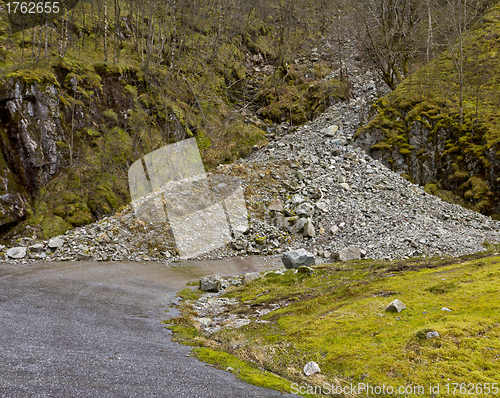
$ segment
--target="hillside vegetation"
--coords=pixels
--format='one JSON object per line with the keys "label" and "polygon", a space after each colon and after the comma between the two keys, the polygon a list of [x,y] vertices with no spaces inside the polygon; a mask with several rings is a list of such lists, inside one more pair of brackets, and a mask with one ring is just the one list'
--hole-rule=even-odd
{"label": "hillside vegetation", "polygon": [[445,46],[443,53],[403,81],[392,93],[378,101],[374,107],[374,118],[357,132],[357,143],[394,170],[404,174],[412,181],[426,186],[426,190],[439,195],[446,200],[454,201],[473,209],[497,217],[500,212],[498,205],[500,190],[500,142],[499,83],[498,76],[500,65],[498,50],[500,35],[500,5],[496,4],[491,7],[485,15],[464,32],[460,39]]}
{"label": "hillside vegetation", "polygon": [[[127,168],[141,156],[162,146],[190,136],[196,136],[206,167],[210,167],[249,154],[254,147],[265,144],[266,123],[288,122],[297,125],[320,113],[332,98],[345,97],[347,86],[336,80],[321,81],[335,66],[329,62],[293,65],[295,55],[310,53],[309,47],[317,42],[325,28],[316,29],[318,9],[303,1],[293,5],[281,2],[211,1],[101,1],[62,1],[60,14],[38,19],[25,15],[8,13],[5,1],[0,1],[0,131],[2,137],[1,175],[5,186],[2,193],[18,199],[2,204],[0,226],[4,232],[16,226],[15,233],[27,228],[30,234],[41,237],[57,235],[74,226],[86,224],[111,213],[130,200],[127,185]],[[29,109],[48,102],[50,111],[39,123]],[[48,134],[40,126],[47,123],[55,126]],[[261,109],[262,121],[251,115]],[[47,134],[54,144],[47,149]],[[39,146],[28,145],[26,141],[39,142]],[[15,98],[16,112],[9,102]]]}
{"label": "hillside vegetation", "polygon": [[[389,87],[394,88],[402,81],[394,93],[378,103],[379,114],[363,132],[360,144],[397,170],[438,193],[445,189],[461,193],[462,203],[489,214],[495,214],[500,170],[497,166],[496,55],[498,5],[493,7],[483,19],[479,18],[493,1],[477,0],[461,14],[468,18],[462,29],[440,28],[447,20],[449,6],[461,5],[465,1],[427,2],[392,0],[363,0],[355,4],[343,1],[239,0],[146,0],[61,1],[59,12],[38,16],[12,12],[5,0],[0,0],[0,229],[6,239],[22,234],[42,238],[57,235],[72,227],[87,224],[114,212],[128,201],[127,168],[145,153],[187,137],[196,136],[206,168],[234,161],[266,143],[266,128],[284,122],[293,128],[317,116],[332,102],[351,98],[349,56],[375,69]],[[410,72],[444,49],[444,53],[411,76]],[[324,78],[337,68],[342,81]]]}

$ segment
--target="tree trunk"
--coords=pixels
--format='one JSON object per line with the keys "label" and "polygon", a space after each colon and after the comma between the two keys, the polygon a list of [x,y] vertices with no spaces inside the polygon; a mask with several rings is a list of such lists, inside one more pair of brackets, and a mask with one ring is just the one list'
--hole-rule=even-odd
{"label": "tree trunk", "polygon": [[107,38],[108,28],[107,9],[107,0],[104,0],[104,61],[107,62],[108,48]]}

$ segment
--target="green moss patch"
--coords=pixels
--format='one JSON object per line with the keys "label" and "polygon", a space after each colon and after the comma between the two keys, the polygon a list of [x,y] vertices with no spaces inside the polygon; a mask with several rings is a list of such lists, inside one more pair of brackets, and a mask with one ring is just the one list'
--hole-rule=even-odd
{"label": "green moss patch", "polygon": [[45,83],[52,84],[59,87],[59,84],[54,74],[49,68],[49,70],[40,68],[32,68],[28,69],[20,69],[16,71],[7,74],[5,78],[21,81],[28,84],[38,83],[39,84],[43,84]]}
{"label": "green moss patch", "polygon": [[244,361],[235,356],[219,350],[203,347],[193,349],[194,356],[203,361],[211,364],[220,369],[227,370],[234,374],[240,379],[251,384],[280,391],[291,392],[291,383],[287,380],[269,372],[263,370],[253,363]]}
{"label": "green moss patch", "polygon": [[330,70],[325,66],[316,65],[313,72],[302,66],[293,65],[288,68],[278,68],[275,73],[266,80],[257,98],[261,106],[260,112],[263,118],[269,121],[278,123],[287,121],[293,125],[300,125],[323,112],[331,102],[345,99],[347,94],[347,83],[336,80],[322,80],[310,78],[323,76],[325,74],[317,71]]}

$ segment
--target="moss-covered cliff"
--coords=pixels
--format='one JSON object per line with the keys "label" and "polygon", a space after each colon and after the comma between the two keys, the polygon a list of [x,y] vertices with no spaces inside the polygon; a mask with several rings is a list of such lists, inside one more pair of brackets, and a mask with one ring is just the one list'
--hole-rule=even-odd
{"label": "moss-covered cliff", "polygon": [[[334,65],[321,64],[290,68],[290,74],[278,72],[299,51],[304,40],[314,42],[320,34],[308,29],[305,22],[290,25],[284,32],[280,19],[284,17],[278,2],[244,9],[207,1],[188,3],[151,2],[144,6],[134,1],[119,1],[114,3],[81,1],[58,16],[26,29],[11,28],[4,2],[0,1],[0,125],[1,143],[0,174],[4,203],[0,201],[0,229],[46,237],[59,234],[72,227],[89,223],[111,213],[130,200],[128,191],[127,172],[130,165],[143,155],[165,145],[190,136],[196,136],[206,167],[210,167],[246,155],[265,142],[265,123],[289,120],[295,124],[304,122],[326,106],[330,98],[345,95],[345,86],[339,81],[319,82]],[[269,96],[274,88],[283,86],[290,95]],[[250,116],[247,110],[256,111],[262,107],[262,121]]]}
{"label": "moss-covered cliff", "polygon": [[458,45],[447,49],[437,58],[419,70],[399,85],[395,91],[378,101],[374,107],[375,117],[356,134],[356,143],[361,147],[393,169],[402,173],[415,182],[426,186],[429,192],[440,194],[444,199],[453,200],[487,214],[495,215],[500,213],[498,202],[500,195],[500,111],[499,82],[500,60],[498,52],[500,45],[500,4],[491,8],[475,27],[463,36],[461,52]]}

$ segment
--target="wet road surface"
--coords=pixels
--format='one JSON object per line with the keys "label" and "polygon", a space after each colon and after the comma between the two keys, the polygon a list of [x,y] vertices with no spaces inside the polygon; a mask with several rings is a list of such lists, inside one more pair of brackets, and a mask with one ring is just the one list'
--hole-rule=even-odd
{"label": "wet road surface", "polygon": [[0,264],[0,397],[14,398],[19,397],[177,397],[203,398],[272,397],[293,397],[274,391],[249,385],[238,380],[230,373],[216,369],[189,356],[190,348],[170,342],[171,332],[159,322],[168,318],[166,311],[172,297],[189,282],[207,274],[231,275],[267,269],[269,265],[259,266],[261,260],[255,259],[208,262],[190,262],[171,268],[159,263],[93,262],[70,262],[15,265]]}

